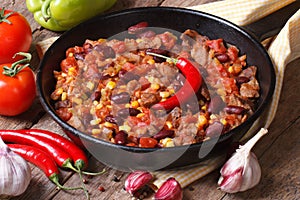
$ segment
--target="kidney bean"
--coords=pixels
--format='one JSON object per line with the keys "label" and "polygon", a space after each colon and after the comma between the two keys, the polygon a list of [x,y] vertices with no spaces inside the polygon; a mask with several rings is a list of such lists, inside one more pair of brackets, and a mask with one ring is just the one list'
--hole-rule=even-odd
{"label": "kidney bean", "polygon": [[231,114],[239,114],[237,115],[243,114],[246,110],[244,107],[232,105],[229,105],[224,108],[224,109],[226,113]]}
{"label": "kidney bean", "polygon": [[122,118],[126,118],[128,116],[135,116],[139,114],[140,112],[141,114],[141,111],[135,108],[123,108],[125,109],[121,109],[117,112],[117,116]]}
{"label": "kidney bean", "polygon": [[236,77],[236,79],[235,79],[238,85],[242,85],[241,84],[249,82],[251,80],[247,77],[243,76],[238,76],[240,77]]}
{"label": "kidney bean", "polygon": [[128,28],[128,33],[131,34],[137,34],[141,32],[147,27],[148,27],[148,22],[139,22],[141,23],[137,23],[137,24],[132,26]]}
{"label": "kidney bean", "polygon": [[115,143],[121,145],[125,145],[126,143],[128,134],[123,130],[119,131],[118,131],[115,136],[114,139],[115,139]]}
{"label": "kidney bean", "polygon": [[116,117],[115,117],[112,115],[108,115],[105,117],[105,121],[108,122],[115,124],[117,124],[117,120]]}
{"label": "kidney bean", "polygon": [[55,103],[55,108],[56,110],[60,108],[68,108],[72,107],[72,105],[70,101],[69,100],[65,100],[63,101],[59,101]]}
{"label": "kidney bean", "polygon": [[173,131],[175,130],[170,130],[164,129],[162,130],[161,130],[153,136],[154,139],[159,140],[169,137],[174,137],[175,132]]}
{"label": "kidney bean", "polygon": [[205,132],[206,136],[211,137],[213,137],[221,135],[223,131],[223,127],[224,127],[222,123],[217,121],[215,122],[214,122],[208,126]]}
{"label": "kidney bean", "polygon": [[114,94],[111,96],[111,100],[115,103],[117,104],[128,103],[130,99],[130,94],[126,92],[122,92],[120,93]]}
{"label": "kidney bean", "polygon": [[218,113],[226,106],[224,102],[220,96],[217,95],[213,97],[212,98],[209,104],[208,105],[208,112],[211,113]]}
{"label": "kidney bean", "polygon": [[121,71],[120,69],[119,74],[120,79],[121,77],[120,81],[124,82],[124,84],[125,84],[132,80],[139,80],[140,76],[134,73],[126,71],[126,70]]}
{"label": "kidney bean", "polygon": [[95,91],[91,96],[91,100],[94,101],[99,101],[101,97],[101,92],[99,91]]}
{"label": "kidney bean", "polygon": [[104,45],[100,45],[102,44],[98,45],[97,45],[92,48],[97,51],[102,53],[105,59],[106,58],[114,58],[115,56],[115,52],[112,47]]}
{"label": "kidney bean", "polygon": [[223,63],[229,61],[229,56],[225,53],[221,53],[223,54],[219,54],[215,55],[218,60]]}

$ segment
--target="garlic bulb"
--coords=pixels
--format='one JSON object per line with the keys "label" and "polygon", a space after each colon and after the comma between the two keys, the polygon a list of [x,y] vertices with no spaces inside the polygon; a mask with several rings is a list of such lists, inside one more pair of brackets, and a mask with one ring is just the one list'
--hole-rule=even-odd
{"label": "garlic bulb", "polygon": [[1,137],[0,138],[0,196],[17,196],[21,194],[25,191],[29,184],[31,179],[31,170],[27,162],[22,157],[15,153],[11,150],[9,148],[3,141]]}
{"label": "garlic bulb", "polygon": [[224,165],[221,169],[220,174],[221,172],[221,176],[218,181],[219,189],[225,192],[232,193],[241,192],[239,191],[244,191],[253,187],[259,183],[261,176],[261,169],[258,161],[255,155],[251,150],[252,148],[260,138],[268,132],[266,129],[262,128],[257,134],[244,145],[239,147],[233,155]]}

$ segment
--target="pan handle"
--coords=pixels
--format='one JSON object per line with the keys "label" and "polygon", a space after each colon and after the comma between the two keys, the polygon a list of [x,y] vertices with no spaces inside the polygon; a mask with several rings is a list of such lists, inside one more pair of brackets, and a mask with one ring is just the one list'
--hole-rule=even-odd
{"label": "pan handle", "polygon": [[283,27],[290,17],[300,9],[300,0],[296,0],[296,1],[288,5],[269,15],[253,23],[243,26],[243,28],[255,37],[260,42],[269,37],[271,37],[279,33],[279,32]]}

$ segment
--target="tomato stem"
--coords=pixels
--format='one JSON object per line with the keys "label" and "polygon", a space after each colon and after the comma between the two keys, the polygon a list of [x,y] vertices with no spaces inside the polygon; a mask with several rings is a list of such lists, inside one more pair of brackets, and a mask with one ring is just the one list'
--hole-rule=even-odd
{"label": "tomato stem", "polygon": [[0,11],[0,23],[4,22],[8,24],[13,24],[8,20],[8,16],[9,18],[13,13],[14,15],[14,12],[10,12],[5,15],[5,8],[3,7]]}
{"label": "tomato stem", "polygon": [[[3,68],[3,74],[11,77],[15,76],[20,71],[30,65],[29,64],[29,63],[32,57],[30,53],[20,52],[18,53],[17,53],[12,57],[14,58],[18,55],[24,56],[25,58],[15,62],[11,64],[11,67],[5,66]],[[26,64],[24,65],[19,65],[21,64]]]}

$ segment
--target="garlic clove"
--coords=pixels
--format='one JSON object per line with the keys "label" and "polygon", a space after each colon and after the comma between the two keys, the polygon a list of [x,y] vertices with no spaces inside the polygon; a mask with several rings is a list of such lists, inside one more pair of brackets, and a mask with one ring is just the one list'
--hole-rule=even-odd
{"label": "garlic clove", "polygon": [[250,152],[252,148],[260,138],[268,132],[267,130],[262,128],[257,134],[244,145],[239,147],[229,160],[228,160],[220,170],[221,176],[218,181],[219,189],[225,192],[234,193],[247,190],[253,187],[258,184],[261,178],[261,169],[257,158],[253,152]]}
{"label": "garlic clove", "polygon": [[31,178],[31,170],[27,162],[22,157],[10,150],[0,137],[0,167],[1,165],[0,172],[0,195],[11,196],[17,196],[25,192],[30,182]]}
{"label": "garlic clove", "polygon": [[136,172],[131,172],[128,176],[125,181],[125,190],[131,194],[132,195],[133,195],[139,190],[146,185],[153,179],[153,175],[151,173],[143,171],[134,171]]}
{"label": "garlic clove", "polygon": [[166,180],[157,191],[155,194],[154,199],[157,200],[182,200],[183,196],[183,192],[181,186],[177,180],[175,178],[171,177]]}

